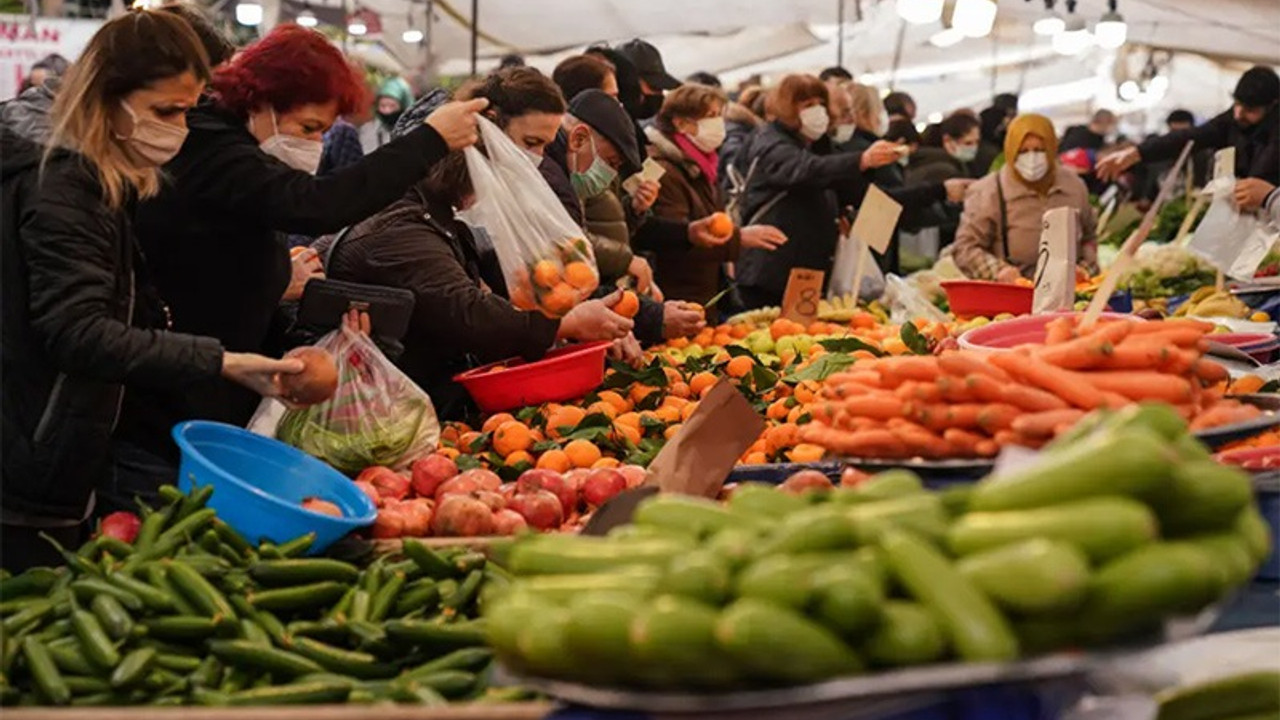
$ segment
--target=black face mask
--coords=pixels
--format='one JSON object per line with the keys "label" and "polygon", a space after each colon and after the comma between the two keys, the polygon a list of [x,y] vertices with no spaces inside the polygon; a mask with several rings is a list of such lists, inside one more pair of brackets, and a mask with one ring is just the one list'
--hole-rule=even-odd
{"label": "black face mask", "polygon": [[637,119],[648,119],[656,116],[661,109],[664,101],[664,96],[660,94],[644,94],[637,108],[636,113]]}
{"label": "black face mask", "polygon": [[381,121],[388,127],[393,127],[396,123],[403,113],[403,110],[398,110],[392,113],[386,113],[378,112],[377,114]]}

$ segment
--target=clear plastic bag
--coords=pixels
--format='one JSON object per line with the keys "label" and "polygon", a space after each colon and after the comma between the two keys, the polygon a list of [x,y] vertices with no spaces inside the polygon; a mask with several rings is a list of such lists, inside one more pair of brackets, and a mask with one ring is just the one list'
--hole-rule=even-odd
{"label": "clear plastic bag", "polygon": [[263,400],[248,427],[250,431],[280,440],[323,460],[340,471],[352,475],[377,464],[400,470],[436,448],[441,431],[432,401],[427,394],[390,362],[366,336],[342,326],[315,344],[333,355],[338,369],[339,383],[333,398],[322,403],[294,410],[273,399]]}
{"label": "clear plastic bag", "polygon": [[858,272],[859,254],[862,254],[862,280],[858,292],[861,300],[871,300],[879,297],[885,291],[885,281],[884,276],[866,244],[850,234],[840,236],[833,265],[832,275],[828,288],[828,299],[852,294]]}
{"label": "clear plastic bag", "polygon": [[922,318],[937,322],[947,321],[948,317],[921,292],[912,286],[910,282],[890,272],[885,278],[885,291],[881,302],[889,309],[891,323],[900,324]]}
{"label": "clear plastic bag", "polygon": [[479,129],[485,153],[472,146],[464,151],[468,169],[476,197],[476,204],[458,215],[469,224],[483,227],[492,239],[513,305],[524,310],[537,310],[552,318],[562,317],[577,304],[591,296],[600,281],[592,251],[581,228],[573,221],[533,163],[496,125],[480,116]]}
{"label": "clear plastic bag", "polygon": [[1246,280],[1252,279],[1259,266],[1272,246],[1280,237],[1275,227],[1254,213],[1241,213],[1234,202],[1233,192],[1236,181],[1234,174],[1234,149],[1220,151],[1215,158],[1218,169],[1217,175],[1202,191],[1212,198],[1208,211],[1197,227],[1187,246],[1193,252],[1233,279]]}

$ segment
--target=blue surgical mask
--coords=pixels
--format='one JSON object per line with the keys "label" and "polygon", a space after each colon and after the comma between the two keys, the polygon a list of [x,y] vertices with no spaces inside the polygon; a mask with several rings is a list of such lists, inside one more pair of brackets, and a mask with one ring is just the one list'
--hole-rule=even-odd
{"label": "blue surgical mask", "polygon": [[592,162],[586,171],[581,172],[575,171],[571,172],[570,179],[575,191],[580,198],[585,200],[597,197],[608,189],[617,177],[617,171],[600,159],[593,134],[589,134],[593,158]]}

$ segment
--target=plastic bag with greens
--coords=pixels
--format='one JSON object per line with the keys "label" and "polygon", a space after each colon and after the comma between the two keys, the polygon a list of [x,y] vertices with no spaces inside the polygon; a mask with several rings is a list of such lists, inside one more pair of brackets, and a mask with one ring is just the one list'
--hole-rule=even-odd
{"label": "plastic bag with greens", "polygon": [[354,475],[371,466],[379,465],[400,469],[436,448],[441,430],[430,397],[391,363],[367,337],[344,326],[321,339],[316,346],[329,351],[334,356],[339,373],[338,389],[330,400],[304,408],[291,409],[276,400],[264,400],[248,426],[251,431],[281,440],[322,460],[344,473]]}

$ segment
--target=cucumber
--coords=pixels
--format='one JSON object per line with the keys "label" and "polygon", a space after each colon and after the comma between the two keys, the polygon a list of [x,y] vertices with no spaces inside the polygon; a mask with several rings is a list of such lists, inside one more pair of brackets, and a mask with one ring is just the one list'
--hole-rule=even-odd
{"label": "cucumber", "polygon": [[728,601],[733,587],[733,578],[729,561],[714,552],[704,549],[698,549],[674,558],[666,568],[657,587],[658,592],[682,596],[711,605],[721,605]]}
{"label": "cucumber", "polygon": [[775,486],[761,483],[743,483],[734,490],[727,503],[730,512],[745,518],[768,521],[780,519],[809,507],[809,503],[797,496],[781,492]]}
{"label": "cucumber", "polygon": [[762,681],[790,684],[810,683],[862,671],[865,665],[855,652],[832,633],[801,615],[785,608],[753,598],[743,598],[734,602],[720,614],[715,630],[717,644],[743,674]]}
{"label": "cucumber", "polygon": [[1106,495],[1122,495],[1141,499],[1155,496],[1168,482],[1174,458],[1165,441],[1151,431],[1130,430],[1103,434],[1043,455],[1041,461],[1005,474],[993,476],[977,484],[970,501],[972,510],[984,512],[1037,508]]}
{"label": "cucumber", "polygon": [[1268,522],[1262,515],[1256,505],[1252,503],[1241,512],[1236,519],[1234,530],[1245,540],[1256,566],[1261,563],[1271,554],[1273,540]]}
{"label": "cucumber", "polygon": [[1254,573],[1255,565],[1246,540],[1238,534],[1230,532],[1223,532],[1210,535],[1203,535],[1187,538],[1187,541],[1205,548],[1216,558],[1220,567],[1224,570],[1225,582],[1222,590],[1224,594],[1247,583]]}
{"label": "cucumber", "polygon": [[781,522],[759,551],[761,555],[786,554],[847,549],[855,546],[855,538],[852,523],[845,508],[826,506],[807,509],[790,515]]}
{"label": "cucumber", "polygon": [[[756,549],[762,541],[762,532],[756,528],[732,527],[721,531],[712,536],[704,543],[703,548],[712,552],[723,558],[728,562],[731,569],[736,570],[747,564],[755,555]],[[778,493],[787,497],[794,497],[782,493]]]}
{"label": "cucumber", "polygon": [[326,581],[309,584],[249,593],[249,599],[254,608],[273,611],[295,611],[324,606],[335,602],[341,598],[347,590],[347,586],[333,581]]}
{"label": "cucumber", "polygon": [[563,604],[584,593],[612,591],[627,592],[643,598],[651,594],[656,588],[662,576],[662,570],[652,567],[633,566],[621,568],[613,572],[578,575],[545,575],[518,579],[512,586],[536,594],[555,604]]}
{"label": "cucumber", "polygon": [[157,657],[157,649],[150,647],[143,647],[126,654],[110,676],[110,686],[114,689],[122,689],[131,687],[143,680]]}
{"label": "cucumber", "polygon": [[815,585],[816,568],[813,563],[801,561],[790,555],[772,555],[761,558],[743,569],[737,578],[735,597],[748,598],[764,601],[780,607],[804,612],[814,600],[816,590]]}
{"label": "cucumber", "polygon": [[854,493],[859,501],[865,502],[892,499],[901,497],[921,494],[925,492],[924,486],[919,476],[909,470],[901,469],[895,469],[880,473],[854,487]]}
{"label": "cucumber", "polygon": [[853,565],[834,565],[817,572],[814,578],[815,595],[812,616],[846,640],[857,641],[880,622],[884,599],[883,586],[880,580],[869,575],[865,570]]}
{"label": "cucumber", "polygon": [[1004,661],[1017,658],[1018,644],[1010,626],[989,599],[954,567],[949,560],[925,541],[902,531],[892,530],[882,535],[881,546],[890,571],[899,584],[940,619],[950,642],[961,659],[969,661]]}
{"label": "cucumber", "polygon": [[678,494],[659,494],[641,501],[634,511],[633,524],[669,528],[691,533],[699,537],[713,534],[726,528],[754,523],[755,520],[734,514],[711,499]]}
{"label": "cucumber", "polygon": [[673,538],[653,538],[629,541],[583,536],[576,536],[571,539],[536,536],[518,544],[511,551],[509,568],[515,575],[561,574],[579,574],[611,571],[627,565],[644,565],[663,567],[674,557],[689,550],[689,543]]}
{"label": "cucumber", "polygon": [[1233,716],[1246,716],[1256,714],[1260,717],[1275,718],[1280,712],[1280,671],[1259,671],[1232,676],[1193,686],[1167,690],[1157,695],[1156,700],[1159,705],[1158,720],[1216,720]]}
{"label": "cucumber", "polygon": [[871,634],[861,645],[861,650],[871,663],[880,667],[896,667],[923,664],[940,660],[947,652],[947,643],[941,626],[935,616],[924,606],[918,603],[891,600],[884,603],[882,619]]}
{"label": "cucumber", "polygon": [[479,671],[493,659],[493,652],[487,648],[475,647],[456,650],[436,658],[405,672],[406,676],[412,677],[416,675],[428,675],[448,670]]}
{"label": "cucumber", "polygon": [[260,706],[328,703],[339,703],[345,701],[351,692],[352,684],[326,681],[270,686],[239,691],[231,694],[226,698],[227,704],[233,706]]}
{"label": "cucumber", "polygon": [[517,631],[516,639],[521,665],[536,675],[555,678],[570,678],[574,676],[575,662],[567,648],[567,630],[569,619],[569,612],[561,607],[548,607],[542,611],[535,622],[528,624]]}
{"label": "cucumber", "polygon": [[98,619],[109,636],[114,640],[122,640],[131,634],[134,624],[133,620],[126,609],[111,595],[104,594],[93,597],[90,603],[90,609]]}
{"label": "cucumber", "polygon": [[974,491],[974,486],[970,484],[956,484],[941,490],[938,495],[948,516],[953,520],[969,512],[970,501]]}
{"label": "cucumber", "polygon": [[315,662],[327,670],[356,678],[367,679],[389,678],[395,676],[397,672],[396,666],[379,662],[373,654],[348,650],[331,646],[311,638],[300,637],[293,640],[292,650],[299,655]]}
{"label": "cucumber", "polygon": [[359,577],[359,569],[349,563],[331,559],[307,559],[269,560],[256,562],[249,569],[253,578],[264,585],[273,586],[292,586],[318,582],[330,581],[348,584],[354,583]]}
{"label": "cucumber", "polygon": [[569,619],[565,629],[565,644],[577,664],[577,674],[583,678],[605,683],[621,683],[629,678],[634,661],[631,651],[631,624],[645,607],[646,601],[632,594],[621,592],[598,592],[579,596],[569,604]]}
{"label": "cucumber", "polygon": [[287,678],[323,671],[323,667],[314,661],[297,654],[274,648],[262,647],[251,642],[242,640],[218,640],[209,642],[209,650],[222,661],[240,668],[256,670]]}
{"label": "cucumber", "polygon": [[410,643],[424,645],[435,650],[450,650],[466,647],[483,645],[485,641],[485,622],[481,620],[455,622],[447,624],[431,621],[405,620],[394,620],[386,623],[385,628],[387,636],[394,640],[400,640]]}
{"label": "cucumber", "polygon": [[1086,616],[1098,620],[1106,628],[1106,624],[1140,620],[1154,621],[1170,615],[1197,611],[1217,596],[1220,582],[1213,556],[1203,549],[1188,543],[1157,543],[1140,548],[1103,566],[1092,578],[1086,609]]}
{"label": "cucumber", "polygon": [[735,674],[716,643],[715,630],[719,615],[714,608],[690,599],[671,595],[656,597],[635,617],[630,627],[630,651],[640,675],[645,679],[657,681],[660,687],[672,688],[681,687],[704,689],[726,688],[734,684]]}
{"label": "cucumber", "polygon": [[999,512],[974,512],[961,517],[948,532],[948,545],[955,555],[964,556],[1037,537],[1066,542],[1076,546],[1096,565],[1129,552],[1156,539],[1158,531],[1156,518],[1148,507],[1132,499],[1121,497],[1105,497],[1088,499],[1045,508]]}
{"label": "cucumber", "polygon": [[1151,431],[1167,441],[1175,441],[1185,438],[1190,438],[1199,446],[1199,441],[1189,434],[1187,422],[1167,404],[1146,402],[1128,406],[1117,411],[1108,418],[1104,424],[1105,428],[1119,431],[1137,429]]}
{"label": "cucumber", "polygon": [[846,511],[852,525],[856,542],[862,545],[874,545],[884,531],[894,528],[907,529],[927,538],[942,538],[945,534],[949,519],[939,497],[931,494],[918,494],[854,506]]}
{"label": "cucumber", "polygon": [[1174,537],[1230,529],[1243,509],[1253,501],[1252,483],[1249,475],[1242,470],[1219,464],[1211,460],[1179,464],[1172,474],[1172,481],[1165,492],[1152,501],[1164,537]]}
{"label": "cucumber", "polygon": [[[522,654],[518,643],[520,632],[529,625],[538,622],[541,616],[556,605],[541,595],[522,590],[514,585],[510,589],[495,597],[486,609],[486,642],[507,666],[519,670],[523,669]],[[601,597],[606,596],[604,592],[597,594]],[[597,596],[592,594],[582,598]]]}
{"label": "cucumber", "polygon": [[1026,615],[1067,612],[1076,608],[1085,600],[1089,586],[1090,570],[1087,558],[1071,544],[1034,537],[1026,541],[989,550],[966,557],[957,563],[957,570],[1001,607],[1009,611]]}

